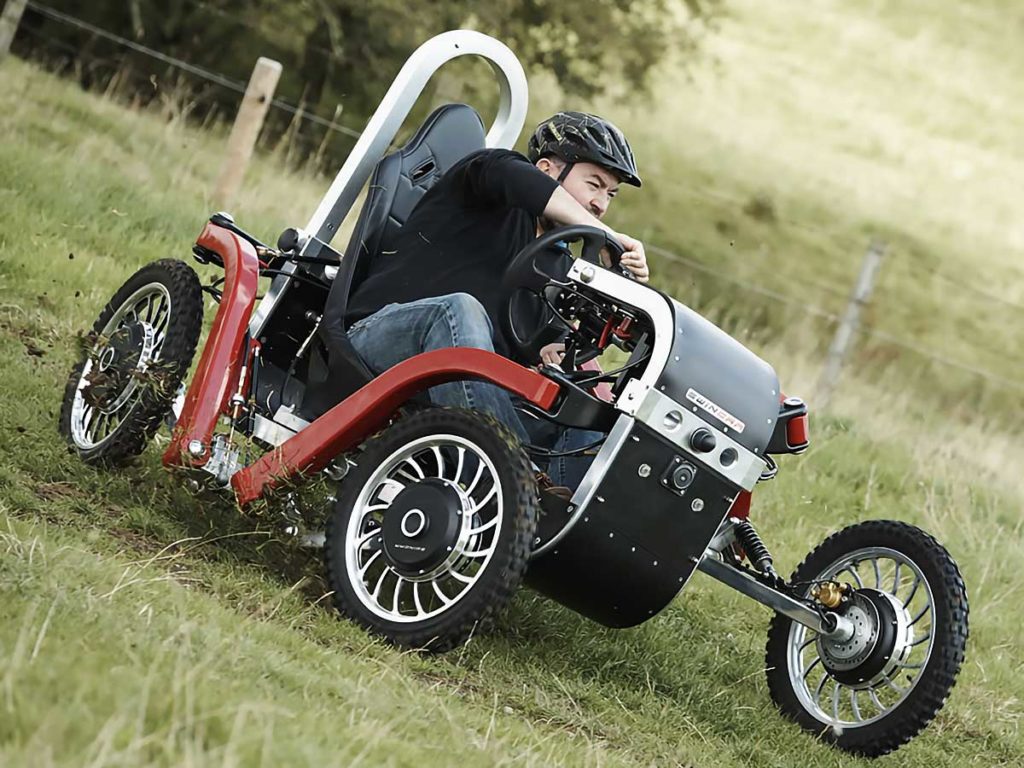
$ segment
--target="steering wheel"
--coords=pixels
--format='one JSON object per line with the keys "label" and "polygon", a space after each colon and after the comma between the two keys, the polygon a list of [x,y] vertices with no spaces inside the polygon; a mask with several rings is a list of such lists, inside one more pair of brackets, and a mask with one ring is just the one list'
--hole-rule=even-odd
{"label": "steering wheel", "polygon": [[531,361],[538,359],[542,347],[554,340],[550,323],[540,323],[524,336],[517,326],[517,315],[521,315],[522,305],[517,306],[517,299],[523,291],[531,294],[543,303],[547,302],[543,291],[553,282],[563,282],[566,276],[553,274],[544,270],[541,257],[547,254],[550,259],[553,247],[583,240],[581,258],[598,266],[603,266],[600,256],[603,249],[607,249],[613,270],[632,276],[620,263],[625,250],[621,244],[602,229],[585,225],[572,225],[551,230],[527,245],[516,255],[506,269],[502,282],[500,321],[502,332],[510,348],[520,359]]}

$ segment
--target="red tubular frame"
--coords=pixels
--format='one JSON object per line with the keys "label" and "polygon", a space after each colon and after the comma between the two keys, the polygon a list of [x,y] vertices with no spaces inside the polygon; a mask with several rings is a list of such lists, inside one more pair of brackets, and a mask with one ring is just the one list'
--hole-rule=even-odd
{"label": "red tubular frame", "polygon": [[[256,297],[259,275],[259,259],[253,246],[229,230],[208,222],[197,240],[197,244],[220,255],[224,263],[225,277],[223,296],[194,376],[190,385],[170,443],[162,458],[164,466],[203,466],[210,458],[210,442],[218,417],[227,410],[229,398],[237,384],[244,353],[242,347]],[[199,457],[188,452],[188,444],[197,439],[205,449]]]}
{"label": "red tubular frame", "polygon": [[266,491],[282,484],[299,474],[319,471],[335,458],[386,424],[389,418],[412,396],[432,386],[466,378],[481,379],[498,385],[545,410],[551,408],[560,390],[559,386],[544,376],[492,352],[469,348],[453,348],[427,352],[406,360],[383,373],[317,419],[303,430],[232,477],[232,483],[238,503],[243,506],[257,499]]}
{"label": "red tubular frame", "polygon": [[744,490],[739,492],[728,513],[729,517],[744,520],[749,517],[750,506],[752,493]]}

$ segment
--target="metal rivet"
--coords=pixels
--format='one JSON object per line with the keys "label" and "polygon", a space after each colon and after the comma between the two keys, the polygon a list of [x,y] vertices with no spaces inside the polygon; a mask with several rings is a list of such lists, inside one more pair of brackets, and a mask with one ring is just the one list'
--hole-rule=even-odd
{"label": "metal rivet", "polygon": [[705,505],[703,500],[699,498],[695,498],[691,504],[691,509],[695,512],[699,512],[703,510]]}
{"label": "metal rivet", "polygon": [[651,472],[651,468],[649,464],[643,463],[638,467],[638,474],[641,478],[645,478],[649,477]]}

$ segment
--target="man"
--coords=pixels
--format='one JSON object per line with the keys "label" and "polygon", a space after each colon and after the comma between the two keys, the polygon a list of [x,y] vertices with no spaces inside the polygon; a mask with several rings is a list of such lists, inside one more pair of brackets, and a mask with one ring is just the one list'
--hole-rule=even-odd
{"label": "man", "polygon": [[[529,158],[512,151],[496,149],[473,152],[449,170],[422,198],[398,234],[393,252],[378,255],[372,271],[355,290],[348,303],[349,339],[368,367],[377,374],[418,353],[448,347],[472,347],[509,354],[499,329],[500,285],[505,268],[517,252],[542,233],[556,226],[584,224],[604,228],[627,249],[620,262],[644,283],[650,277],[642,243],[601,223],[621,183],[641,186],[630,146],[618,128],[600,117],[578,112],[561,112],[538,125],[529,143]],[[436,386],[429,391],[433,403],[485,411],[513,429],[524,444],[532,442],[505,389],[474,380]],[[576,449],[594,441],[595,433],[563,429],[548,440],[557,452]],[[576,486],[584,465],[558,461],[550,467],[555,484]],[[555,343],[542,348],[540,363],[559,364],[565,346]]]}

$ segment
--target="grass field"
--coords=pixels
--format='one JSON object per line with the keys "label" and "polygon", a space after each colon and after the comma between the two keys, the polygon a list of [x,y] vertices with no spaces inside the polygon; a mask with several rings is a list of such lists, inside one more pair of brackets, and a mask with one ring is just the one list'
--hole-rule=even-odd
{"label": "grass field", "polygon": [[[184,257],[209,210],[221,139],[98,99],[14,59],[0,66],[0,628],[0,766],[296,765],[534,765],[867,766],[817,742],[774,712],[763,680],[766,611],[700,576],[663,614],[633,630],[608,631],[524,590],[495,628],[442,658],[400,653],[336,618],[325,604],[319,562],[280,537],[272,517],[240,515],[227,501],[189,495],[162,472],[154,449],[122,472],[95,472],[67,454],[55,430],[61,390],[81,331],[134,268],[162,256]],[[651,176],[651,198],[624,197],[619,227],[749,277],[799,270],[846,290],[868,236],[881,231],[911,266],[950,270],[969,252],[968,280],[982,280],[1007,301],[1021,301],[1021,239],[1010,193],[1024,177],[1010,124],[1021,108],[1010,66],[995,67],[1001,52],[1014,57],[996,4],[961,6],[916,25],[923,2],[858,15],[836,2],[799,17],[772,17],[758,6],[740,3],[712,47],[720,64],[695,73],[695,87],[672,91],[672,118],[688,140],[672,160],[654,127],[646,128],[652,155],[665,158]],[[1012,460],[1024,446],[1011,424],[1021,415],[1004,391],[983,419],[967,407],[929,405],[958,391],[932,382],[941,370],[867,348],[844,381],[828,415],[814,418],[811,452],[785,462],[778,478],[756,494],[754,517],[784,573],[829,532],[860,519],[890,517],[921,525],[944,541],[964,571],[972,606],[967,664],[945,710],[923,735],[878,765],[984,767],[1024,763],[1021,717],[1024,697],[1016,608],[1024,598],[1021,512],[1024,483]],[[264,157],[254,164],[236,218],[267,238],[308,215],[326,186]],[[885,302],[898,301],[912,323],[898,327],[902,336],[959,355],[971,347],[946,317],[968,299],[913,270],[886,272]],[[798,324],[776,338],[750,331],[750,342],[782,371],[788,392],[812,391],[822,328]],[[1020,324],[996,313],[974,317],[979,334],[1010,351],[997,371],[1010,377],[1020,361]],[[682,268],[658,260],[662,283],[722,314],[725,287],[696,281]],[[842,95],[856,90],[889,108],[871,131],[852,130],[855,110]],[[979,162],[969,201],[956,197],[956,176],[943,158],[962,155]],[[742,330],[771,309],[746,296],[727,317]],[[774,224],[742,213],[752,195],[766,195],[779,212]],[[904,91],[889,79],[896,65],[921,87]],[[772,78],[790,77],[786,98],[771,98]],[[761,261],[728,256],[728,238]],[[884,186],[869,180],[899,159]],[[689,181],[677,195],[666,180],[677,176]],[[973,77],[991,77],[986,90],[973,88]],[[644,132],[641,113],[626,118]],[[803,139],[782,128],[803,125]]]}

